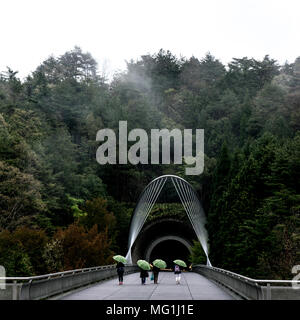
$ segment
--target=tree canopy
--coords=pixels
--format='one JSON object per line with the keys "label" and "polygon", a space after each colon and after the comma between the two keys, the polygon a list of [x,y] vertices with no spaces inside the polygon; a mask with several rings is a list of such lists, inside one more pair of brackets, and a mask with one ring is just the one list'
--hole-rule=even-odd
{"label": "tree canopy", "polygon": [[[203,203],[208,219],[211,264],[254,277],[291,278],[291,267],[300,262],[300,132],[300,57],[282,66],[267,55],[260,61],[249,57],[235,58],[225,66],[209,52],[203,59],[178,57],[162,49],[157,54],[148,54],[127,62],[127,70],[116,74],[110,82],[99,75],[97,63],[91,54],[77,47],[58,57],[50,56],[24,80],[18,79],[18,72],[10,68],[0,75],[0,261],[7,269],[8,275],[15,276],[110,263],[114,251],[125,251],[131,213],[141,191],[150,180],[162,174],[182,174],[185,165],[99,165],[96,161],[96,132],[106,127],[117,131],[119,120],[128,120],[128,129],[142,128],[149,132],[153,128],[205,129],[205,169],[202,175],[185,177],[196,189]],[[202,253],[195,244],[192,261],[203,261]],[[81,256],[75,265],[72,260],[79,251]],[[160,201],[169,201],[167,197]]]}

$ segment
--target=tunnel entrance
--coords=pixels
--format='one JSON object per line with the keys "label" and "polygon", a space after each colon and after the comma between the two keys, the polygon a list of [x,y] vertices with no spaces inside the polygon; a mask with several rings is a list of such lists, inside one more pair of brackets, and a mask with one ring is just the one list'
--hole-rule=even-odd
{"label": "tunnel entrance", "polygon": [[188,263],[190,259],[188,259],[193,245],[193,241],[197,239],[193,229],[186,221],[168,217],[162,217],[145,225],[142,231],[139,235],[132,249],[132,259],[134,264],[140,259],[144,259],[151,262],[157,258],[162,259],[169,263],[176,259],[181,259]]}
{"label": "tunnel entrance", "polygon": [[166,240],[157,244],[153,249],[150,254],[150,257],[149,261],[153,261],[156,259],[163,259],[167,264],[167,268],[172,268],[174,265],[173,260],[178,259],[180,259],[184,261],[189,265],[189,258],[190,252],[186,245],[176,240]]}

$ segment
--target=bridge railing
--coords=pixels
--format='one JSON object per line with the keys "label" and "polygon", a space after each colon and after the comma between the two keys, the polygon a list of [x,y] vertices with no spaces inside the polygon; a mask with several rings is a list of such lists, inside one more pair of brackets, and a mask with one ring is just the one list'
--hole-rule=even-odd
{"label": "bridge railing", "polygon": [[[31,277],[10,277],[0,278],[0,280],[5,280],[5,289],[0,289],[0,300],[34,300],[43,299],[75,289],[89,284],[116,276],[117,274],[115,265],[107,265],[105,266],[100,266],[96,267],[72,270]],[[139,269],[134,265],[125,265],[125,274],[133,273]]]}
{"label": "bridge railing", "polygon": [[292,280],[268,280],[252,279],[230,271],[214,267],[210,267],[205,265],[193,265],[193,271],[201,274],[217,282],[233,291],[245,299],[252,300],[300,300],[300,281]]}

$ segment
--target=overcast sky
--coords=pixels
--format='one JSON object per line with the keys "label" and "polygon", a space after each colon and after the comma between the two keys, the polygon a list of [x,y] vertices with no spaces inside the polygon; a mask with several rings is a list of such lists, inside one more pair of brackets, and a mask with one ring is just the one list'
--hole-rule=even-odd
{"label": "overcast sky", "polygon": [[267,54],[281,63],[286,61],[293,62],[300,54],[300,0],[294,0],[150,0],[25,0],[0,0],[0,71],[6,70],[6,65],[17,71],[22,78],[35,69],[38,65],[52,54],[58,56],[78,45],[85,51],[89,51],[98,62],[100,71],[106,64],[106,72],[125,69],[125,60],[136,59],[141,55],[156,52],[161,48],[186,57],[194,56],[201,58],[209,51],[226,65],[233,57],[242,57],[246,56],[261,59]]}

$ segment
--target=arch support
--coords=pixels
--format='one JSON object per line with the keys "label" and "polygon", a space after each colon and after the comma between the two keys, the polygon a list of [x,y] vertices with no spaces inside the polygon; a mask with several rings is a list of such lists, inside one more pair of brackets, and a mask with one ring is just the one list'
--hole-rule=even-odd
{"label": "arch support", "polygon": [[195,190],[187,181],[180,177],[173,175],[165,175],[157,178],[152,181],[146,186],[141,194],[135,209],[133,213],[130,228],[128,243],[128,250],[126,258],[129,263],[132,263],[131,250],[132,247],[147,218],[153,207],[167,180],[171,179],[173,185],[187,214],[192,226],[205,253],[207,258],[207,265],[211,267],[211,264],[208,255],[208,235],[205,227],[206,217],[199,199]]}

